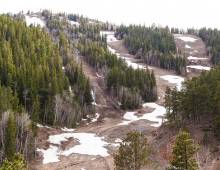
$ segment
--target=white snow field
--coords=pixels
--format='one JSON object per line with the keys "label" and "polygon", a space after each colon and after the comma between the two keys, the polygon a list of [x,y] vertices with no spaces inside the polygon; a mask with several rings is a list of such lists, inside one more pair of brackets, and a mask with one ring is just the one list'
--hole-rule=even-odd
{"label": "white snow field", "polygon": [[190,56],[186,58],[189,60],[208,60],[208,58],[205,58],[197,57]]}
{"label": "white snow field", "polygon": [[190,68],[195,69],[208,71],[211,70],[211,67],[199,65],[188,65],[187,68]]}
{"label": "white snow field", "polygon": [[103,36],[107,36],[107,42],[113,42],[118,41],[114,35],[115,32],[111,31],[100,31],[100,35]]}
{"label": "white snow field", "polygon": [[161,76],[159,77],[167,81],[172,84],[175,84],[177,89],[180,90],[181,90],[182,84],[184,82],[184,78],[179,76],[171,75],[163,75],[165,76]]}
{"label": "white snow field", "polygon": [[158,127],[161,126],[162,122],[162,120],[166,112],[166,111],[165,107],[159,105],[155,103],[145,103],[144,102],[143,107],[149,107],[155,109],[151,112],[147,113],[145,113],[141,116],[136,116],[137,112],[126,112],[123,118],[126,119],[121,123],[117,125],[127,125],[133,122],[140,120],[148,120],[154,122],[150,124],[150,125],[154,127]]}
{"label": "white snow field", "polygon": [[82,154],[93,155],[99,155],[104,157],[109,155],[106,148],[105,147],[110,143],[105,142],[102,137],[99,137],[94,134],[90,133],[72,133],[72,137],[77,139],[78,140],[80,144],[73,147],[69,149],[62,152],[61,155],[68,156],[74,153]]}
{"label": "white snow field", "polygon": [[177,38],[185,42],[190,42],[192,43],[198,40],[194,38],[186,35],[178,34],[173,35],[176,37],[174,38]]}
{"label": "white snow field", "polygon": [[34,26],[38,26],[38,24],[41,28],[45,27],[45,22],[41,19],[37,17],[33,17],[26,15],[25,16],[25,20],[27,25],[30,26],[32,24]]}
{"label": "white snow field", "polygon": [[[47,149],[39,149],[38,147],[37,151],[42,153],[43,155],[43,164],[51,163],[60,161],[58,156],[68,156],[72,154],[83,154],[96,156],[98,155],[104,157],[108,156],[109,155],[108,151],[105,147],[109,145],[115,146],[116,147],[118,146],[120,141],[118,140],[114,143],[109,143],[103,140],[104,138],[105,137],[100,137],[95,134],[91,133],[73,133],[74,129],[61,128],[61,130],[66,131],[65,133],[58,134],[54,135],[50,135],[47,141],[50,143],[49,148]],[[69,140],[72,138],[78,141],[79,143],[68,149],[64,150],[60,149],[61,147],[62,142],[64,142]]]}
{"label": "white snow field", "polygon": [[37,148],[37,151],[42,153],[43,155],[43,164],[51,163],[56,162],[60,161],[59,160],[59,154],[58,147],[50,145],[48,149],[44,150],[46,149],[41,149]]}

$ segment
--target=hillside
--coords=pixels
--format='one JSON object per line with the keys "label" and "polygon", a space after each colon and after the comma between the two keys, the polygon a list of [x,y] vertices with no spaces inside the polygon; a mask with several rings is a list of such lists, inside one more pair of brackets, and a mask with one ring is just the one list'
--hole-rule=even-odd
{"label": "hillside", "polygon": [[152,170],[164,170],[169,166],[169,162],[172,157],[172,146],[180,129],[187,129],[195,142],[199,147],[195,157],[201,170],[217,170],[219,163],[219,142],[217,138],[219,130],[219,69],[212,61],[212,56],[201,36],[192,33],[174,34],[167,28],[138,26],[118,26],[74,14],[59,13],[55,14],[47,10],[35,13],[20,14],[12,16],[0,16],[0,48],[0,95],[1,99],[0,106],[1,115],[0,128],[3,132],[0,136],[4,141],[0,144],[0,161],[7,159],[12,160],[15,151],[21,153],[27,161],[28,169],[39,170],[37,169],[111,170],[115,168],[114,157],[127,134],[132,131],[142,132],[146,138],[150,149],[149,156],[149,162],[141,169]]}

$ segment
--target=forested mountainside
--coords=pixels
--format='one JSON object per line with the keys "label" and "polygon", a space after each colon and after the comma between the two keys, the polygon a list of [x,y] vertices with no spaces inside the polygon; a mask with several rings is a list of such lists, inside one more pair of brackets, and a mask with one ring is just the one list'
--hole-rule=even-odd
{"label": "forested mountainside", "polygon": [[[0,15],[0,22],[0,165],[0,170],[11,169],[26,169],[26,162],[37,157],[38,168],[46,166],[40,166],[46,162],[42,156],[53,157],[48,162],[49,166],[59,168],[55,162],[64,161],[71,162],[60,167],[76,167],[74,160],[89,164],[93,161],[104,162],[106,167],[114,167],[118,169],[140,169],[149,163],[151,168],[176,169],[176,167],[184,169],[200,169],[202,160],[194,159],[198,149],[188,132],[194,131],[191,126],[195,124],[204,131],[202,143],[196,139],[197,143],[203,148],[208,145],[210,139],[216,142],[220,131],[220,83],[220,68],[217,66],[209,72],[202,72],[200,76],[188,80],[181,86],[185,78],[176,75],[173,70],[178,74],[186,75],[186,58],[181,50],[176,51],[176,45],[172,33],[186,33],[177,29],[164,28],[153,26],[149,27],[132,25],[116,27],[115,25],[73,14],[60,13],[54,14],[46,9],[40,12],[14,15]],[[187,33],[201,37],[207,46],[208,52],[212,57],[213,63],[218,64],[219,36],[218,30],[203,29],[197,30],[189,29]],[[88,76],[95,78],[95,85],[100,84],[107,100],[114,101],[114,105],[106,109],[105,105],[95,103],[95,89]],[[72,145],[82,146],[86,144],[91,151],[93,146],[102,150],[90,155],[86,153],[71,158]],[[124,53],[111,48],[111,44],[102,31],[115,31],[115,40],[126,46]],[[25,23],[26,15],[41,18],[45,25],[42,27]],[[87,67],[94,72],[92,76],[83,69]],[[165,95],[164,88],[167,84],[171,87],[179,88],[168,88]],[[78,127],[75,129],[69,129],[60,127]],[[143,65],[151,65],[156,67],[147,68]],[[174,137],[176,141],[172,150],[170,145],[174,143]],[[122,39],[124,44],[117,40]],[[132,62],[130,67],[127,61]],[[122,118],[121,112],[125,112]],[[98,120],[100,115],[104,117]],[[127,58],[120,55],[130,56]],[[131,65],[136,64],[137,68]],[[107,111],[111,113],[101,113]],[[94,116],[96,120],[92,122]],[[193,138],[196,133],[192,133]],[[146,63],[137,63],[142,61]]]}
{"label": "forested mountainside", "polygon": [[219,64],[220,62],[220,31],[216,29],[209,29],[204,28],[200,29],[198,34],[206,44],[208,50],[208,54],[212,56],[211,60],[213,64]]}
{"label": "forested mountainside", "polygon": [[54,44],[50,36],[38,27],[27,27],[24,22],[15,20],[7,16],[0,16],[0,78],[1,86],[0,90],[1,100],[0,109],[1,120],[0,126],[1,132],[0,136],[1,140],[0,149],[0,160],[6,158],[12,158],[13,154],[17,152],[23,153],[27,159],[31,157],[33,150],[29,148],[34,146],[33,138],[36,134],[36,124],[39,123],[73,127],[84,117],[88,114],[92,114],[93,110],[90,84],[88,78],[83,74],[81,66],[76,63],[71,56],[65,55],[67,61],[64,69],[62,57],[66,48],[61,38],[58,45]]}
{"label": "forested mountainside", "polygon": [[[73,15],[68,15],[67,17],[63,14],[53,15],[48,11],[43,11],[42,16],[46,18],[46,24],[50,34],[47,33],[45,28],[31,26],[27,27],[23,20],[23,15],[14,16],[14,18],[4,15],[0,16],[0,74],[1,86],[0,90],[1,98],[1,122],[0,127],[2,132],[1,135],[1,163],[4,158],[13,159],[16,152],[24,154],[25,158],[32,158],[34,151],[34,141],[37,134],[37,123],[48,124],[48,125],[74,127],[83,118],[87,118],[87,114],[94,114],[93,99],[89,79],[84,75],[81,64],[77,59],[76,55],[78,50],[88,63],[97,70],[102,70],[101,73],[105,76],[106,90],[120,102],[123,109],[139,107],[143,101],[152,101],[156,99],[156,84],[154,74],[150,71],[136,70],[126,65],[124,61],[108,51],[106,43],[106,38],[100,35],[100,30],[109,26],[104,24],[96,24],[90,25],[87,19]],[[80,26],[71,26],[67,19],[80,21]],[[64,19],[59,20],[63,15]]]}
{"label": "forested mountainside", "polygon": [[197,35],[198,36],[205,42],[207,49],[207,55],[211,56],[211,62],[214,64],[219,64],[220,60],[220,31],[217,29],[208,28],[204,27],[205,28],[198,29],[190,28],[186,30],[188,31],[181,30],[177,28],[173,28],[171,29],[171,33],[179,34],[183,34],[185,33],[193,35]]}
{"label": "forested mountainside", "polygon": [[[72,28],[68,22],[67,23],[65,14],[56,15],[54,16],[50,13],[43,12],[42,15],[48,18],[47,23],[49,30],[56,38],[57,34],[61,39],[69,42],[74,48],[79,50],[80,54],[85,58],[85,61],[102,74],[105,78],[104,83],[105,83],[107,92],[109,93],[118,100],[122,109],[133,108],[138,108],[143,101],[153,101],[157,99],[156,83],[153,71],[146,70],[134,69],[126,65],[125,61],[117,57],[117,55],[113,54],[108,50],[107,45],[106,37],[100,35],[100,31],[108,28],[112,29],[112,27],[107,24],[100,23],[96,24],[90,24],[87,19],[80,18],[82,19],[78,20],[81,24]],[[62,20],[58,19],[63,16]],[[66,62],[64,58],[64,65]],[[67,53],[65,50],[62,52]],[[65,54],[62,56],[66,56]],[[70,15],[66,16],[69,17]]]}
{"label": "forested mountainside", "polygon": [[175,70],[178,74],[185,74],[186,60],[184,56],[179,52],[177,53],[173,35],[171,33],[169,29],[170,28],[162,28],[154,26],[150,27],[140,26],[131,25],[127,27],[122,25],[117,29],[116,34],[117,37],[124,40],[124,44],[128,49],[131,54],[134,54],[143,59],[146,63],[147,64],[155,66],[158,66],[162,68],[171,69]]}
{"label": "forested mountainside", "polygon": [[106,47],[97,42],[84,41],[81,45],[80,50],[82,54],[86,57],[86,61],[91,65],[97,69],[100,69],[104,71],[106,79],[105,84],[106,82],[106,87],[108,91],[112,96],[116,96],[121,104],[121,108],[125,109],[130,108],[137,108],[141,105],[142,101],[153,101],[157,98],[156,85],[156,81],[153,72],[148,70],[142,70],[138,69],[136,70],[131,67],[128,67],[123,60],[118,58],[115,54],[111,54]]}
{"label": "forested mountainside", "polygon": [[220,126],[220,68],[218,67],[213,69],[209,72],[203,72],[199,77],[195,77],[189,80],[184,83],[184,87],[181,91],[177,91],[177,89],[172,89],[168,88],[166,92],[165,99],[165,107],[166,105],[168,123],[173,126],[183,127],[188,124],[194,123],[201,124],[202,129],[206,129],[207,133],[209,132],[214,133],[219,138]]}

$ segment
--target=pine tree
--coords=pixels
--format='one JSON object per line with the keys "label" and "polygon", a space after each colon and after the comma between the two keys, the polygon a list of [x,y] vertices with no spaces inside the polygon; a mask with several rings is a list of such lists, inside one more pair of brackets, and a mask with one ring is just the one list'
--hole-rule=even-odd
{"label": "pine tree", "polygon": [[85,93],[85,97],[84,95],[85,99],[85,103],[88,104],[92,104],[90,103],[94,100],[93,99],[91,92],[90,83],[89,79],[86,80]]}
{"label": "pine tree", "polygon": [[142,133],[135,131],[127,134],[126,138],[124,139],[120,145],[120,147],[118,153],[114,155],[115,169],[118,170],[140,170],[141,167],[147,163],[148,155],[147,139],[146,139]]}
{"label": "pine tree", "polygon": [[174,146],[172,154],[173,154],[173,157],[170,163],[172,165],[167,169],[170,170],[177,170],[175,169],[184,170],[198,170],[198,165],[196,161],[193,157],[197,150],[197,148],[190,136],[191,135],[187,132],[184,131],[179,133],[176,139],[175,146]]}
{"label": "pine tree", "polygon": [[9,115],[7,125],[6,131],[5,142],[5,153],[6,157],[10,160],[12,159],[14,154],[16,151],[16,130],[15,119],[13,113],[9,113]]}

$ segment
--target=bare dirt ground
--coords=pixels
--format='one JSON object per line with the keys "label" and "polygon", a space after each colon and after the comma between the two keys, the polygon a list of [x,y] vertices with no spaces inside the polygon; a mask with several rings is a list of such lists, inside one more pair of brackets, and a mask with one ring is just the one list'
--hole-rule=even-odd
{"label": "bare dirt ground", "polygon": [[[125,126],[119,126],[118,124],[122,122],[124,112],[115,107],[115,101],[105,92],[104,87],[100,80],[102,75],[98,74],[96,70],[91,67],[82,59],[83,69],[85,73],[90,79],[92,85],[95,92],[97,105],[96,110],[101,116],[97,122],[87,124],[83,124],[76,128],[75,132],[93,133],[105,138],[103,139],[109,143],[113,143],[118,138],[122,139],[129,131],[136,130],[142,131],[146,135],[151,146],[151,153],[149,165],[143,168],[146,170],[163,170],[167,164],[170,157],[171,150],[175,132],[170,132],[165,129],[152,127],[147,120],[140,120]],[[66,157],[65,156],[59,157],[60,161],[55,163],[42,164],[42,157],[39,152],[35,161],[31,162],[30,169],[37,170],[101,170],[114,170],[113,154],[119,147],[106,146],[110,155],[106,157],[86,155],[76,154]],[[157,104],[163,104],[166,86],[174,87],[174,84],[171,84],[167,81],[160,78],[160,76],[167,75],[175,75],[174,71],[171,71],[150,66],[149,69],[153,70],[155,74],[157,83],[158,99]],[[47,141],[49,135],[63,133],[62,130],[49,128],[40,128],[37,143],[37,148],[48,148],[49,144]],[[112,48],[116,50],[116,52],[123,56],[129,57],[131,61],[145,65],[141,60],[135,59],[135,56],[128,54],[127,49],[123,45],[123,41],[118,41],[107,44]],[[203,45],[199,44],[195,44],[195,49],[199,51],[205,56],[205,50]],[[69,143],[63,145],[62,147],[77,145],[77,141],[70,139]],[[178,48],[185,49],[185,44],[177,39],[176,41]],[[216,168],[220,161],[217,161],[213,163],[211,170],[217,170]],[[189,44],[193,48],[190,50],[194,49],[194,44]],[[197,57],[201,57],[198,53]]]}

